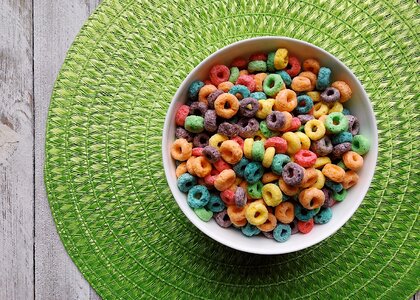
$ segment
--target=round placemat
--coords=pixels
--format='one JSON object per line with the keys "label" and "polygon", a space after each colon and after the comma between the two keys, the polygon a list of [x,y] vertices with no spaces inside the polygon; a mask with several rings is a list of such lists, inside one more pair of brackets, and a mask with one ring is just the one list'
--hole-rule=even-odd
{"label": "round placemat", "polygon": [[[415,293],[420,284],[419,246],[419,201],[418,190],[419,144],[418,95],[420,10],[414,1],[356,1],[350,0],[314,1],[162,1],[106,0],[84,26],[70,50],[56,83],[48,118],[45,177],[50,205],[62,240],[71,258],[98,293],[105,299],[223,299],[404,299]],[[180,83],[197,64],[216,50],[241,39],[268,35],[287,36],[307,41],[327,50],[349,66],[364,85],[374,107],[379,129],[379,156],[375,176],[370,189],[361,206],[347,224],[329,239],[306,250],[286,255],[270,256],[251,255],[233,250],[216,243],[197,230],[184,216],[171,195],[165,179],[161,158],[161,136],[166,110]]]}

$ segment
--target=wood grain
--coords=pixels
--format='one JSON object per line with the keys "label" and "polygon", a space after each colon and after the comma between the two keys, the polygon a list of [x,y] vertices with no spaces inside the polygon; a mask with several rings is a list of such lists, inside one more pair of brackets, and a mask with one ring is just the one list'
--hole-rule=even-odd
{"label": "wood grain", "polygon": [[33,186],[33,93],[32,32],[32,1],[14,1],[0,0],[0,145],[0,299],[33,299],[33,282],[34,278],[33,269],[33,224],[34,209]]}
{"label": "wood grain", "polygon": [[54,82],[68,50],[72,42],[86,20],[100,2],[99,0],[61,0],[57,1],[45,0],[34,1],[34,48],[35,114],[35,205],[35,299],[99,299],[95,292],[83,277],[65,251],[57,233],[51,214],[46,195],[43,177],[46,118]]}

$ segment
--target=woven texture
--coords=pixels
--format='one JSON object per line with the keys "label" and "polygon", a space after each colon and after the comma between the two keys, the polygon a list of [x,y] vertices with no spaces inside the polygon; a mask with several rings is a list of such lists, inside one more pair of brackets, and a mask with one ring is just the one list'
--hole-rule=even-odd
{"label": "woven texture", "polygon": [[[420,8],[412,1],[358,1],[348,0],[314,1],[175,1],[124,1],[106,0],[85,25],[69,52],[54,89],[48,122],[46,172],[45,176],[50,204],[62,240],[69,254],[86,278],[103,298],[110,299],[237,299],[404,299],[414,294],[420,285],[419,212],[418,180],[419,152],[419,49]],[[257,256],[234,251],[213,241],[193,227],[179,209],[166,183],[161,158],[161,137],[165,114],[172,97],[184,78],[199,62],[218,49],[238,40],[265,35],[281,35],[308,41],[327,50],[348,65],[364,85],[374,106],[379,130],[379,157],[373,183],[361,206],[347,224],[329,239],[304,251],[281,256]]]}

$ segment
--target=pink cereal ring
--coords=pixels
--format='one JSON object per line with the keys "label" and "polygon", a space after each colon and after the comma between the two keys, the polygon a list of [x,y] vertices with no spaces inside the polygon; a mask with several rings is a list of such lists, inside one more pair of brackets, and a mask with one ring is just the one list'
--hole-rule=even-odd
{"label": "pink cereal ring", "polygon": [[239,69],[243,69],[247,68],[248,62],[245,58],[241,57],[238,57],[234,59],[231,64],[232,67],[237,67]]}
{"label": "pink cereal ring", "polygon": [[289,56],[288,65],[286,68],[286,72],[292,77],[294,77],[298,75],[300,73],[301,69],[301,65],[299,61],[296,57],[292,56]]}
{"label": "pink cereal ring", "polygon": [[208,174],[208,175],[204,177],[204,181],[207,186],[213,186],[214,184],[214,180],[215,182],[216,175]]}
{"label": "pink cereal ring", "polygon": [[241,147],[243,150],[244,145],[244,141],[241,137],[237,136],[234,137],[230,139],[238,143]]}
{"label": "pink cereal ring", "polygon": [[250,75],[243,75],[239,76],[235,84],[242,85],[246,86],[251,93],[255,91],[256,87],[256,84],[254,78]]}
{"label": "pink cereal ring", "polygon": [[249,58],[249,61],[258,61],[256,60],[263,61],[267,61],[268,55],[265,53],[259,52],[261,53],[256,53],[252,54]]}
{"label": "pink cereal ring", "polygon": [[175,118],[176,125],[180,126],[184,126],[185,120],[189,114],[190,108],[188,105],[182,105],[178,110],[176,113]]}
{"label": "pink cereal ring", "polygon": [[224,170],[231,169],[231,166],[226,162],[222,159],[220,159],[214,163],[213,162],[213,166],[216,167],[214,168],[220,172],[222,172]]}
{"label": "pink cereal ring", "polygon": [[284,130],[285,132],[290,131],[297,131],[301,125],[301,122],[299,118],[295,117],[293,117],[292,120],[291,124],[287,130]]}
{"label": "pink cereal ring", "polygon": [[203,156],[202,151],[203,153],[203,148],[201,147],[195,147],[197,148],[193,148],[192,151],[192,155],[195,156]]}
{"label": "pink cereal ring", "polygon": [[228,81],[230,76],[230,71],[228,67],[224,65],[215,65],[210,69],[209,76],[212,83],[216,86],[218,86],[220,83]]}
{"label": "pink cereal ring", "polygon": [[234,205],[235,205],[235,192],[229,189],[226,190],[220,193],[220,196],[222,200],[227,206]]}
{"label": "pink cereal ring", "polygon": [[302,150],[302,149],[295,153],[294,158],[294,162],[300,165],[305,168],[309,168],[313,166],[315,164],[317,157],[317,155],[313,152],[309,150]]}
{"label": "pink cereal ring", "polygon": [[282,153],[286,153],[287,147],[287,141],[284,139],[280,137],[272,137],[268,139],[267,139],[264,144],[265,148],[272,147],[274,147],[277,154]]}

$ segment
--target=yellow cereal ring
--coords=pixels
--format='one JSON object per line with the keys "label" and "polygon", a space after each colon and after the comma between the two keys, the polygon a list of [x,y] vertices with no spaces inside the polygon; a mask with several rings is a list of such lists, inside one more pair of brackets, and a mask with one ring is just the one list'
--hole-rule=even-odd
{"label": "yellow cereal ring", "polygon": [[275,209],[275,216],[278,221],[284,224],[288,224],[292,222],[294,218],[295,215],[294,210],[294,205],[290,202],[281,202]]}
{"label": "yellow cereal ring", "polygon": [[319,103],[314,104],[313,109],[313,114],[315,118],[318,118],[322,116],[323,115],[327,115],[329,110],[328,106],[322,102],[317,102]]}
{"label": "yellow cereal ring", "polygon": [[187,160],[191,157],[192,153],[192,143],[187,143],[189,142],[185,139],[181,138],[174,141],[171,146],[171,156],[176,160],[181,161],[185,161]]}
{"label": "yellow cereal ring", "polygon": [[279,180],[281,177],[281,175],[278,175],[272,172],[266,172],[268,173],[264,173],[262,178],[261,180],[263,184],[265,184]]}
{"label": "yellow cereal ring", "polygon": [[274,99],[267,99],[265,100],[258,100],[259,104],[259,107],[257,112],[256,113],[256,117],[260,119],[265,119],[272,111],[272,110],[274,103]]}
{"label": "yellow cereal ring", "polygon": [[317,75],[309,71],[304,71],[299,74],[299,76],[301,76],[305,77],[309,79],[311,83],[311,90],[314,90],[316,85],[317,77]]}
{"label": "yellow cereal ring", "polygon": [[291,87],[294,91],[299,92],[311,91],[312,89],[311,80],[306,77],[301,76],[297,76],[293,78],[291,85]]}
{"label": "yellow cereal ring", "polygon": [[256,84],[255,92],[262,92],[263,90],[263,82],[266,77],[267,77],[267,73],[259,73],[254,76],[254,80]]}
{"label": "yellow cereal ring", "polygon": [[263,159],[262,164],[265,168],[269,168],[271,166],[275,153],[275,148],[273,147],[268,147],[265,151]]}
{"label": "yellow cereal ring", "polygon": [[298,137],[300,140],[301,145],[301,149],[305,150],[309,150],[311,143],[311,142],[308,136],[302,132],[298,131],[299,132],[295,132],[295,133]]}
{"label": "yellow cereal ring", "polygon": [[197,176],[203,178],[208,175],[209,175],[212,169],[212,166],[210,162],[203,156],[200,156],[193,160],[192,165],[194,172]]}
{"label": "yellow cereal ring", "polygon": [[364,161],[362,156],[357,153],[353,151],[347,151],[343,156],[343,162],[346,167],[354,171],[357,171],[361,169],[363,165]]}
{"label": "yellow cereal ring", "polygon": [[242,158],[243,154],[243,152],[241,146],[236,142],[232,140],[227,140],[223,142],[222,143],[219,150],[221,156],[227,163],[234,164],[238,163]]}
{"label": "yellow cereal ring", "polygon": [[196,176],[196,175],[193,168],[193,163],[196,157],[194,156],[192,156],[187,160],[186,165],[187,169],[188,173],[189,173],[194,176]]}
{"label": "yellow cereal ring", "polygon": [[258,201],[256,201],[249,204],[246,210],[245,215],[248,222],[253,225],[261,225],[265,223],[267,221],[268,217],[268,211],[265,205]]}
{"label": "yellow cereal ring", "polygon": [[352,91],[350,87],[346,82],[342,81],[336,81],[332,83],[331,86],[339,90],[340,94],[340,97],[339,102],[343,103],[347,101],[351,98],[352,94]]}
{"label": "yellow cereal ring", "polygon": [[246,138],[244,141],[244,145],[243,150],[245,157],[249,159],[252,159],[252,151],[254,140],[253,138]]}
{"label": "yellow cereal ring", "polygon": [[316,188],[308,188],[301,191],[298,198],[303,207],[309,210],[312,210],[320,207],[324,204],[325,200],[325,197],[324,192]]}
{"label": "yellow cereal ring", "polygon": [[336,101],[338,102],[334,102],[334,103],[329,109],[328,114],[335,112],[342,112],[343,110],[343,106],[340,102]]}
{"label": "yellow cereal ring", "polygon": [[344,189],[348,189],[358,183],[359,178],[358,174],[355,171],[351,170],[346,172],[345,173],[344,178],[342,182],[340,183],[342,184]]}
{"label": "yellow cereal ring", "polygon": [[186,162],[182,162],[184,163],[179,164],[176,169],[176,176],[177,178],[188,171],[187,170]]}
{"label": "yellow cereal ring", "polygon": [[311,187],[317,188],[318,189],[322,189],[324,187],[325,183],[325,177],[321,171],[317,169],[316,170],[317,176],[317,180]]}
{"label": "yellow cereal ring", "polygon": [[233,83],[229,81],[225,81],[225,82],[220,83],[217,88],[217,89],[221,90],[226,93],[230,91],[229,90],[235,85]]}
{"label": "yellow cereal ring", "polygon": [[277,224],[277,220],[276,217],[272,213],[268,213],[268,217],[266,221],[262,224],[257,226],[257,228],[264,232],[268,232],[273,231]]}
{"label": "yellow cereal ring", "polygon": [[296,108],[297,104],[297,97],[296,93],[292,90],[288,89],[284,89],[279,92],[276,97],[275,100],[274,104],[273,109],[277,111],[285,111],[290,112],[294,110]]}
{"label": "yellow cereal ring", "polygon": [[230,187],[234,184],[236,180],[236,176],[235,172],[231,169],[225,169],[218,175],[217,176],[214,182],[214,186],[217,190],[222,191],[224,191]]}
{"label": "yellow cereal ring", "polygon": [[228,140],[228,137],[225,136],[220,134],[215,134],[211,136],[209,140],[209,145],[217,149],[218,150],[220,150],[220,147],[224,141]]}
{"label": "yellow cereal ring", "polygon": [[282,135],[282,138],[286,140],[287,142],[287,149],[286,151],[287,153],[292,155],[299,151],[301,148],[301,142],[299,138],[295,133],[291,132],[287,132]]}
{"label": "yellow cereal ring", "polygon": [[281,191],[285,194],[289,196],[293,196],[299,193],[299,189],[300,190],[298,186],[291,186],[285,183],[283,179],[281,177],[279,180],[279,186]]}
{"label": "yellow cereal ring", "polygon": [[320,139],[325,136],[326,130],[324,125],[321,121],[314,119],[309,121],[305,124],[304,129],[305,133],[310,139],[315,141]]}
{"label": "yellow cereal ring", "polygon": [[267,183],[269,184],[264,185],[262,189],[262,195],[265,202],[268,206],[276,207],[282,200],[282,194],[280,188],[276,185],[272,183]]}
{"label": "yellow cereal ring", "polygon": [[307,92],[307,95],[314,101],[312,102],[317,102],[321,101],[320,96],[320,92],[316,91],[309,91],[311,92]]}
{"label": "yellow cereal ring", "polygon": [[274,61],[274,65],[275,69],[280,70],[286,68],[288,64],[288,50],[284,48],[280,48],[275,52]]}
{"label": "yellow cereal ring", "polygon": [[325,165],[329,163],[331,163],[331,159],[328,157],[318,157],[313,167],[317,169],[319,169],[323,167]]}
{"label": "yellow cereal ring", "polygon": [[305,169],[304,173],[304,177],[299,187],[306,188],[313,186],[317,181],[318,177],[318,173],[317,173],[315,168],[311,167],[313,168],[309,168]]}
{"label": "yellow cereal ring", "polygon": [[328,163],[330,164],[327,164],[323,167],[322,172],[325,176],[333,181],[338,182],[342,182],[344,179],[345,171],[340,167],[336,165],[332,164]]}

